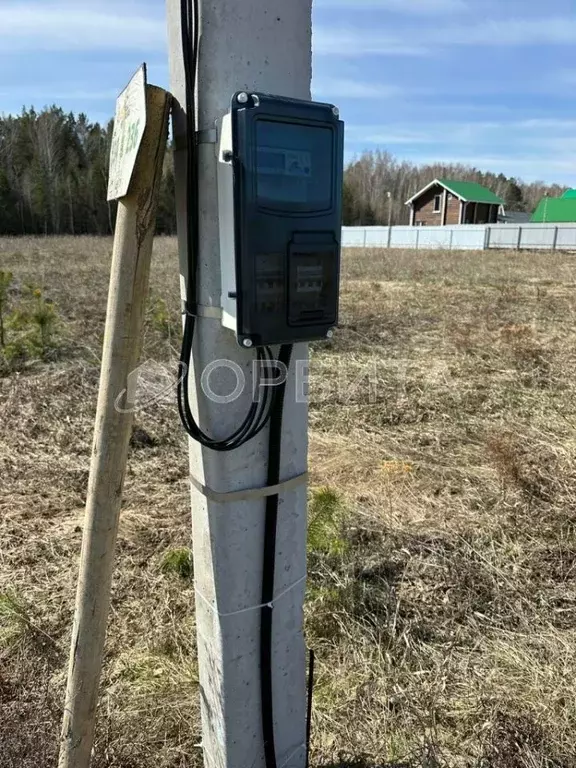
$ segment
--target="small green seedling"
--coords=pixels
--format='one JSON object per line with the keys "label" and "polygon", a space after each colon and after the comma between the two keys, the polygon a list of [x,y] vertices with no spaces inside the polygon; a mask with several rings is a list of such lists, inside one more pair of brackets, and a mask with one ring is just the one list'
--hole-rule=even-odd
{"label": "small green seedling", "polygon": [[[46,359],[50,351],[54,349],[54,343],[58,318],[54,304],[50,300],[45,298],[41,289],[33,286],[27,286],[16,307],[9,314],[5,313],[2,323],[2,330],[3,342],[0,346],[5,360],[13,368],[29,359]],[[7,278],[3,278],[3,285],[7,282]],[[3,301],[6,307],[6,294]]]}
{"label": "small green seedling", "polygon": [[162,573],[174,573],[185,579],[191,579],[193,571],[192,555],[190,549],[186,548],[171,549],[166,551],[162,559],[161,566]]}
{"label": "small green seedling", "polygon": [[345,513],[343,501],[337,492],[329,487],[316,489],[312,495],[309,508],[308,541],[308,550],[312,552],[329,555],[339,555],[344,554],[347,548],[347,543],[342,534],[343,521]]}
{"label": "small green seedling", "polygon": [[6,345],[5,326],[5,315],[7,307],[9,289],[12,283],[13,276],[11,272],[0,270],[0,348],[4,349]]}

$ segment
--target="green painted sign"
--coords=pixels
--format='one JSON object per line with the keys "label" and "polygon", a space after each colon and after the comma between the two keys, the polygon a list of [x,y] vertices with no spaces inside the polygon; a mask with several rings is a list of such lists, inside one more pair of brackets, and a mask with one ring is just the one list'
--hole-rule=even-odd
{"label": "green painted sign", "polygon": [[129,193],[130,184],[138,153],[146,125],[146,66],[144,63],[120,95],[117,101],[114,129],[111,147],[108,192],[108,200],[120,199]]}

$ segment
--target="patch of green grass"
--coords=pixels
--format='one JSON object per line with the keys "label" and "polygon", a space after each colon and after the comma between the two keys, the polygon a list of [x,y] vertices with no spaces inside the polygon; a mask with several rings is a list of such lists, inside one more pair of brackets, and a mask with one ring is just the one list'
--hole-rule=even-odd
{"label": "patch of green grass", "polygon": [[174,333],[174,325],[171,312],[165,300],[159,297],[154,297],[150,302],[148,312],[153,328],[160,333],[163,338],[170,338]]}
{"label": "patch of green grass", "polygon": [[341,497],[333,488],[325,487],[313,491],[309,507],[308,540],[308,549],[310,553],[316,553],[328,555],[343,555],[349,546],[343,535],[343,526],[346,510]]}
{"label": "patch of green grass", "polygon": [[160,568],[163,573],[172,573],[176,574],[182,578],[188,580],[192,578],[193,572],[193,567],[192,554],[189,548],[184,547],[167,550],[164,554],[162,559]]}
{"label": "patch of green grass", "polygon": [[0,348],[4,348],[6,343],[5,334],[5,324],[4,317],[8,300],[8,295],[9,289],[12,283],[13,276],[11,272],[0,270]]}
{"label": "patch of green grass", "polygon": [[346,535],[345,526],[349,513],[341,496],[334,488],[322,487],[312,491],[309,503],[308,546],[310,573],[307,600],[309,609],[307,627],[312,636],[319,638],[335,637],[340,634],[343,617],[348,600],[349,586],[348,563],[351,545]]}
{"label": "patch of green grass", "polygon": [[20,640],[24,636],[30,625],[28,617],[24,608],[17,598],[12,595],[5,593],[0,593],[0,648],[10,648]]}

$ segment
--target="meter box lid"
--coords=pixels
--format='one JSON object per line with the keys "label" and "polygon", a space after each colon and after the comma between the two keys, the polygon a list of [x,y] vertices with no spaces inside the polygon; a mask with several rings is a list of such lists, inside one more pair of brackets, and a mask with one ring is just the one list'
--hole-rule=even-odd
{"label": "meter box lid", "polygon": [[239,92],[233,97],[231,115],[234,210],[237,320],[237,337],[240,344],[261,345],[325,338],[337,322],[339,289],[343,160],[343,126],[333,105],[262,94]]}

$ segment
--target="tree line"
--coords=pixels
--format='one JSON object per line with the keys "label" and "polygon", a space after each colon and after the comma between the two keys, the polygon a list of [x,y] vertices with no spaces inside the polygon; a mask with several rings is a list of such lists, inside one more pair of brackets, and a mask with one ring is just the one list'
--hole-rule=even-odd
{"label": "tree line", "polygon": [[[66,113],[59,107],[53,106],[38,112],[32,109],[24,109],[19,116],[0,116],[0,235],[18,235],[41,234],[47,235],[78,234],[106,235],[113,232],[116,213],[116,203],[107,203],[108,166],[113,126],[112,120],[105,125],[90,121],[85,114]],[[159,232],[170,233],[175,232],[174,183],[170,157],[164,168],[158,224]]]}
{"label": "tree line", "polygon": [[506,209],[512,211],[533,212],[542,198],[547,194],[553,197],[561,195],[567,187],[559,185],[548,185],[541,181],[527,183],[515,178],[490,172],[483,172],[471,166],[459,164],[438,164],[418,165],[405,161],[400,161],[386,151],[376,150],[363,153],[348,164],[345,172],[343,206],[344,225],[386,225],[390,218],[392,225],[409,224],[409,207],[405,205],[407,200],[436,178],[477,182],[487,187],[504,200]]}
{"label": "tree line", "polygon": [[[113,126],[112,120],[105,125],[90,121],[85,114],[66,113],[56,105],[38,112],[34,108],[23,109],[20,115],[0,117],[0,235],[55,234],[87,234],[104,235],[113,233],[117,205],[106,201],[109,156]],[[389,219],[394,224],[408,224],[409,214],[405,201],[432,180],[439,177],[478,182],[488,187],[505,200],[508,209],[532,212],[545,193],[555,197],[563,192],[564,187],[537,182],[529,184],[500,174],[482,172],[470,166],[433,164],[421,166],[397,159],[386,151],[366,151],[348,164],[345,171],[343,220],[345,225],[387,224]],[[161,188],[157,228],[160,234],[173,234],[176,228],[172,150],[168,147]]]}

